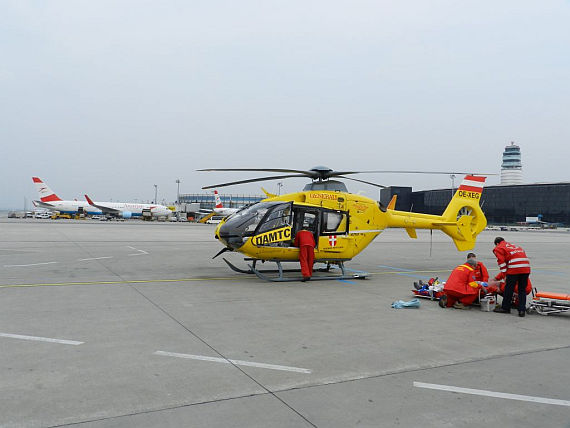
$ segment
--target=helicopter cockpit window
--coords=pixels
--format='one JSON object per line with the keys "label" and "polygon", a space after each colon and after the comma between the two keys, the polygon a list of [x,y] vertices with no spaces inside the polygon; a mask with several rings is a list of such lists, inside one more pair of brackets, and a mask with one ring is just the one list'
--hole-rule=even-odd
{"label": "helicopter cockpit window", "polygon": [[276,205],[275,203],[255,203],[248,207],[233,214],[226,222],[226,228],[224,228],[233,234],[243,236],[251,236],[269,209]]}
{"label": "helicopter cockpit window", "polygon": [[260,233],[292,225],[292,214],[291,203],[284,203],[286,204],[281,204],[274,207],[271,210],[264,219],[257,232]]}

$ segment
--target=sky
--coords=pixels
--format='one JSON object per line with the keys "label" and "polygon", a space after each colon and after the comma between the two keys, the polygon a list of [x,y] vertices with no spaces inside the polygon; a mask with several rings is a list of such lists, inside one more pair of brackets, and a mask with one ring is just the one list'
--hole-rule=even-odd
{"label": "sky", "polygon": [[[180,179],[180,193],[204,192],[202,186],[261,176],[257,173],[196,172],[203,168],[286,168],[306,170],[321,164],[336,170],[407,170],[499,173],[503,148],[513,141],[521,147],[524,183],[570,181],[567,165],[570,153],[570,0],[504,0],[500,1],[404,0],[170,1],[72,0],[36,1],[2,1],[0,19],[0,143],[2,147],[0,209],[22,209],[38,197],[30,177],[39,176],[63,199],[82,199],[85,192],[95,201],[152,201],[157,185],[158,200],[175,201]],[[353,177],[389,186],[411,186],[416,190],[451,187],[448,175],[364,174]],[[259,183],[221,188],[220,193],[262,194]],[[377,188],[348,181],[349,190],[377,198]],[[280,193],[298,191],[307,180],[285,179]],[[277,180],[260,183],[270,191],[278,192]],[[489,177],[488,184],[499,184],[499,175]]]}

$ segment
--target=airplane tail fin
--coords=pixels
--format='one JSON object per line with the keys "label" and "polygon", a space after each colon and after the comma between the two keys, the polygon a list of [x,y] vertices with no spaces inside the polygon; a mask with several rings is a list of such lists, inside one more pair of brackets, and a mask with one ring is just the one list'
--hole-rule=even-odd
{"label": "airplane tail fin", "polygon": [[220,197],[217,191],[218,190],[214,190],[215,200],[215,208],[223,208],[223,205]]}
{"label": "airplane tail fin", "polygon": [[61,199],[38,177],[32,177],[34,183],[38,192],[40,197],[40,201],[43,202],[61,201]]}
{"label": "airplane tail fin", "polygon": [[440,227],[442,231],[452,238],[456,246],[459,251],[465,251],[471,249],[475,246],[476,238],[481,231],[485,229],[487,222],[486,218],[480,206],[480,201],[486,177],[480,176],[467,175],[465,177],[442,215],[442,222],[433,224]]}

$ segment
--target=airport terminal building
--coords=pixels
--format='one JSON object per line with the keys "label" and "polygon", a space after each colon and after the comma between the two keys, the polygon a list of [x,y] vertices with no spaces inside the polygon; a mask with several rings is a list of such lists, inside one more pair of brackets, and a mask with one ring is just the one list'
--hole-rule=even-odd
{"label": "airport terminal building", "polygon": [[[527,217],[535,217],[542,214],[542,220],[549,223],[561,223],[570,226],[570,181],[561,183],[544,183],[513,185],[498,185],[485,187],[481,199],[481,206],[489,224],[513,224],[524,222]],[[386,205],[394,194],[398,195],[396,209],[404,211],[410,211],[441,215],[450,201],[453,192],[451,188],[445,189],[418,191],[414,192],[411,187],[390,187],[381,191],[381,202]]]}
{"label": "airport terminal building", "polygon": [[[192,205],[196,211],[203,210],[213,210],[215,205],[214,200],[214,195],[211,193],[197,193],[193,194],[180,194],[179,199],[181,204]],[[224,207],[227,208],[240,208],[244,206],[264,199],[267,196],[253,195],[242,195],[220,194],[220,198]]]}

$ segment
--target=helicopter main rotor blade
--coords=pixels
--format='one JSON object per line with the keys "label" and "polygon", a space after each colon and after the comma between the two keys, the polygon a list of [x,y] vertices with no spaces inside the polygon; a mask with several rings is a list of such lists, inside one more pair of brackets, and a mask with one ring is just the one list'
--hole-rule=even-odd
{"label": "helicopter main rotor blade", "polygon": [[358,179],[351,178],[342,176],[336,176],[335,174],[335,178],[336,177],[348,180],[364,183],[370,185],[377,187],[384,188],[388,188],[388,186],[386,186],[370,182]]}
{"label": "helicopter main rotor blade", "polygon": [[291,175],[274,176],[257,178],[237,181],[225,183],[213,185],[202,187],[202,189],[210,189],[218,187],[224,187],[237,184],[241,184],[255,182],[272,180],[279,179],[297,177],[307,177],[303,174],[289,174]]}
{"label": "helicopter main rotor blade", "polygon": [[460,175],[475,175],[480,176],[495,175],[499,175],[495,173],[468,172],[454,171],[421,171],[399,170],[377,170],[375,171],[365,171],[353,172],[356,173],[380,173],[403,174],[440,174],[451,175],[455,174]]}
{"label": "helicopter main rotor blade", "polygon": [[273,172],[290,173],[294,173],[303,174],[307,176],[313,176],[315,172],[303,170],[288,169],[254,168],[211,168],[209,169],[198,169],[197,171],[203,172],[204,171],[240,171],[263,172]]}

